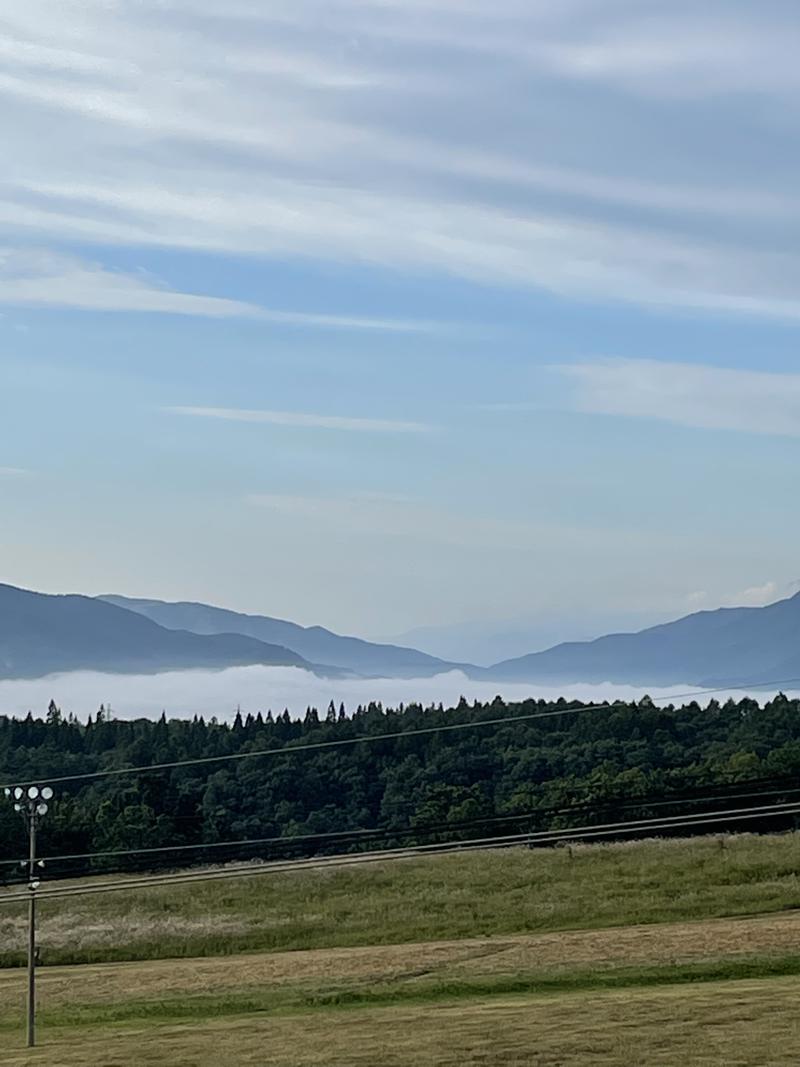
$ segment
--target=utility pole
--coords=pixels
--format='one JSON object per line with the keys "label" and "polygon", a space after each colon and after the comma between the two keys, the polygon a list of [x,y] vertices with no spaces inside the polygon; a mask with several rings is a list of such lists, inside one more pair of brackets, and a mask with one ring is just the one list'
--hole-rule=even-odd
{"label": "utility pole", "polygon": [[27,1047],[35,1047],[35,1020],[36,998],[35,992],[36,972],[36,892],[40,884],[37,875],[37,867],[43,867],[43,861],[36,860],[36,838],[38,822],[48,811],[48,802],[53,796],[53,790],[49,787],[28,786],[28,788],[18,787],[5,789],[5,797],[14,797],[14,809],[21,814],[26,823],[28,834],[28,860],[22,862],[22,866],[27,866],[28,875],[29,903],[27,966]]}

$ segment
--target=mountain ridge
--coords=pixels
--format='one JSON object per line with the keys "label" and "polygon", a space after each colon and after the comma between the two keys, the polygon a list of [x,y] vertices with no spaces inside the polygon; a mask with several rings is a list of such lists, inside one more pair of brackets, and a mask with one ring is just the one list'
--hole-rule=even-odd
{"label": "mountain ridge", "polygon": [[585,642],[566,642],[545,650],[503,661],[487,669],[485,676],[496,680],[537,682],[556,681],[629,684],[721,686],[751,685],[800,680],[800,592],[764,607],[724,607],[695,613],[636,632],[610,634]]}
{"label": "mountain ridge", "polygon": [[157,673],[174,670],[256,665],[291,666],[312,670],[314,666],[294,651],[234,633],[198,635],[185,631],[169,630],[140,615],[97,599],[77,594],[46,594],[0,583],[0,678],[35,678],[66,671],[95,670],[117,673]]}
{"label": "mountain ridge", "polygon": [[545,650],[501,661],[487,668],[443,660],[413,648],[340,635],[321,626],[306,627],[269,616],[240,613],[194,601],[171,602],[107,594],[101,597],[40,593],[0,583],[0,678],[35,678],[58,672],[94,670],[120,674],[255,665],[297,667],[320,674],[352,673],[364,677],[424,678],[458,669],[475,680],[551,684],[598,683],[663,686],[732,687],[800,682],[800,593],[763,607],[726,607],[701,611],[637,631],[607,634],[590,641],[563,642]]}
{"label": "mountain ridge", "polygon": [[265,615],[242,613],[195,601],[166,601],[155,599],[125,597],[117,594],[105,594],[97,599],[141,614],[167,628],[177,628],[200,634],[216,634],[222,632],[235,632],[287,647],[310,661],[321,662],[366,676],[421,677],[458,669],[470,672],[476,669],[470,664],[448,662],[410,647],[369,641],[351,636],[338,634],[321,626],[304,627],[296,623]]}

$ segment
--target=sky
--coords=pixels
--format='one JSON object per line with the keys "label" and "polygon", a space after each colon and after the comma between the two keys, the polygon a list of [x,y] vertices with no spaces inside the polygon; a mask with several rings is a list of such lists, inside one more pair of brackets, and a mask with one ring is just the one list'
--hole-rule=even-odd
{"label": "sky", "polygon": [[730,603],[765,603],[782,594],[800,574],[796,556],[800,446],[800,193],[800,11],[789,0],[558,0],[150,0],[0,0],[0,516],[0,580],[38,589],[202,600],[369,636],[536,631],[538,643]]}

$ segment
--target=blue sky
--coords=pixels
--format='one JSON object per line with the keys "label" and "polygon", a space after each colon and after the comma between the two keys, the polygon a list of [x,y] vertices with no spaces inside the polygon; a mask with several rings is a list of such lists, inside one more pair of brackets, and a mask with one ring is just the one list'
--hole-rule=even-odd
{"label": "blue sky", "polygon": [[634,0],[230,0],[148,0],[135,4],[0,0],[0,130],[5,148],[0,197],[0,577],[37,588],[201,599],[375,636],[441,626],[459,634],[517,629],[539,644],[727,603],[761,603],[787,592],[796,576],[797,472],[800,457],[798,113],[800,18],[795,4]]}

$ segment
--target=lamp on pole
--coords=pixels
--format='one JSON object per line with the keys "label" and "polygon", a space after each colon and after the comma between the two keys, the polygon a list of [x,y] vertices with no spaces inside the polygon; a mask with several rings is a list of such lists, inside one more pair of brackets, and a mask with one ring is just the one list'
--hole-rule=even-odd
{"label": "lamp on pole", "polygon": [[38,823],[48,810],[48,802],[53,798],[53,790],[49,786],[41,787],[33,785],[26,788],[22,787],[5,788],[5,796],[14,799],[14,809],[22,815],[26,823],[28,834],[28,859],[21,864],[28,869],[29,907],[27,975],[28,979],[27,1004],[27,1047],[35,1046],[35,1005],[36,929],[36,892],[40,884],[37,875],[37,867],[43,867],[43,861],[36,860],[36,839]]}

